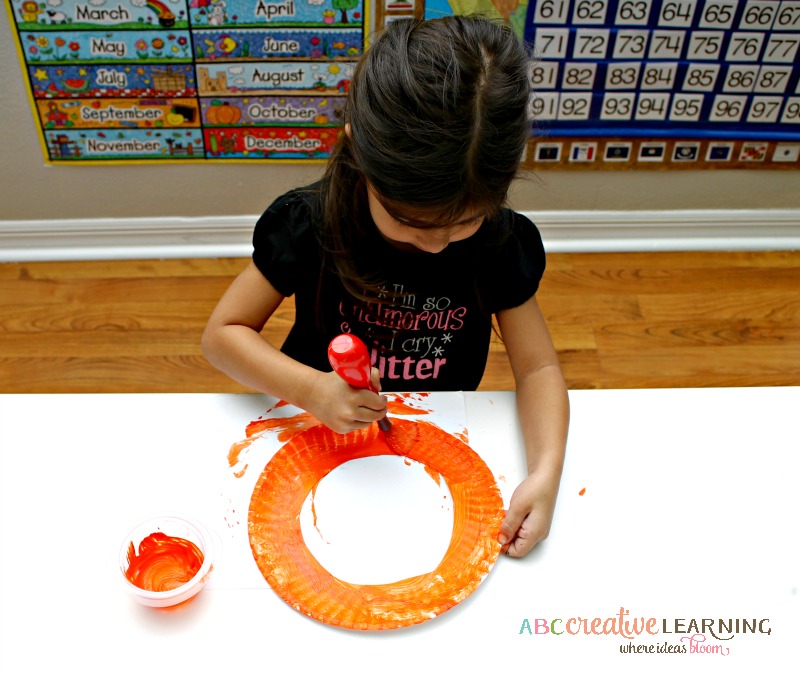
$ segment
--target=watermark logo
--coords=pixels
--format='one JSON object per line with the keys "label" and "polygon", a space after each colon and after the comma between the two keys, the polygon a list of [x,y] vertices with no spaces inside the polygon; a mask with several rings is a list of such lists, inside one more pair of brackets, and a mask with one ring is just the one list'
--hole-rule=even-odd
{"label": "watermark logo", "polygon": [[[621,654],[661,654],[666,653],[728,656],[731,652],[730,644],[723,643],[745,634],[771,635],[772,630],[768,618],[659,618],[652,616],[632,616],[629,609],[620,606],[619,613],[606,617],[522,618],[519,630],[519,635],[557,637],[583,635],[621,638],[624,642],[618,645]],[[657,637],[659,642],[643,642],[639,639],[651,640]]]}

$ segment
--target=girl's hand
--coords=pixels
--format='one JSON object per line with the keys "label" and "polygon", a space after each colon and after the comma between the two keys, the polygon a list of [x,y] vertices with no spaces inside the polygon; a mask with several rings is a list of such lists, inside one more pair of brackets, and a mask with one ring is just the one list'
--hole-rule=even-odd
{"label": "girl's hand", "polygon": [[[374,422],[383,418],[387,412],[387,401],[385,397],[367,389],[358,389],[349,385],[334,372],[327,373],[319,372],[311,391],[310,403],[303,407],[321,422],[335,432],[342,434],[367,427]],[[377,369],[373,369],[371,382],[377,390],[380,384]]]}
{"label": "girl's hand", "polygon": [[501,551],[511,556],[518,557],[524,556],[538,543],[548,536],[553,516],[559,480],[550,481],[536,472],[527,477],[515,490],[512,495],[505,519],[501,526],[500,533]]}

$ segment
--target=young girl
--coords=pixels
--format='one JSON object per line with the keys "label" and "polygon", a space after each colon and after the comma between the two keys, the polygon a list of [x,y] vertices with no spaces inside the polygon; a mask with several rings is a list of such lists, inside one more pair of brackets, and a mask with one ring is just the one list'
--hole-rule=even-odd
{"label": "young girl", "polygon": [[[244,384],[297,405],[340,434],[368,426],[386,415],[386,398],[370,391],[353,389],[329,369],[327,346],[335,335],[348,331],[362,338],[371,352],[374,386],[389,391],[456,391],[476,389],[484,373],[494,316],[515,376],[517,406],[526,449],[528,476],[515,490],[499,537],[505,553],[521,557],[549,533],[562,469],[568,425],[568,396],[555,351],[535,297],[545,265],[542,241],[533,223],[503,206],[530,132],[528,52],[507,28],[481,17],[455,16],[428,21],[404,20],[391,22],[362,57],[354,73],[345,112],[345,128],[321,182],[278,197],[255,224],[253,260],[225,293],[210,318],[203,337],[204,352],[211,363]],[[285,297],[295,294],[296,320],[280,352],[261,337],[259,333]]]}

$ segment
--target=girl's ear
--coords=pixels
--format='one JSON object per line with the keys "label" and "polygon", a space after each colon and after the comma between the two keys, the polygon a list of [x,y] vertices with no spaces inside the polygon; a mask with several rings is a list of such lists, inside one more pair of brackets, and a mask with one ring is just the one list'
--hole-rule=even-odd
{"label": "girl's ear", "polygon": [[346,122],[344,126],[344,131],[348,138],[352,139],[352,135],[351,126],[349,122]]}

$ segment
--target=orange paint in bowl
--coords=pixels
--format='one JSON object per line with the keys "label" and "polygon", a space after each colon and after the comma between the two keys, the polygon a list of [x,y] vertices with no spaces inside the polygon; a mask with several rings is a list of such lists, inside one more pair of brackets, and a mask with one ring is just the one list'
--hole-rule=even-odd
{"label": "orange paint in bowl", "polygon": [[202,567],[204,556],[198,547],[192,542],[186,539],[155,532],[143,539],[139,545],[137,554],[133,541],[129,544],[128,553],[129,566],[125,573],[126,577],[136,586],[148,591],[161,592],[173,590],[189,582]]}
{"label": "orange paint in bowl", "polygon": [[177,605],[194,597],[204,586],[213,567],[213,548],[210,534],[201,524],[186,517],[172,514],[148,519],[133,529],[125,539],[121,548],[119,564],[127,590],[136,601],[152,607],[165,607]]}

